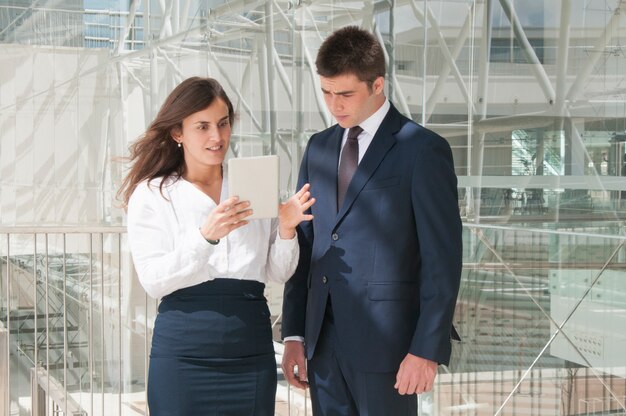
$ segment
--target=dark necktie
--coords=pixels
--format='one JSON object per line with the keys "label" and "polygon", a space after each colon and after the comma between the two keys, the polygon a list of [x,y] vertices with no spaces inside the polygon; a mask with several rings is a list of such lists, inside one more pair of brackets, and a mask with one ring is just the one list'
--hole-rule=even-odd
{"label": "dark necktie", "polygon": [[337,189],[337,207],[339,211],[342,204],[348,187],[358,165],[358,136],[363,130],[360,126],[355,126],[349,130],[346,142],[342,151],[339,166]]}

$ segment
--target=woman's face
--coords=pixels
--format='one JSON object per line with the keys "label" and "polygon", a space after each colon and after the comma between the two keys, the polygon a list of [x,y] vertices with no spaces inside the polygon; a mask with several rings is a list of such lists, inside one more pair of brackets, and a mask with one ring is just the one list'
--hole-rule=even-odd
{"label": "woman's face", "polygon": [[217,98],[205,109],[192,114],[185,118],[182,123],[182,131],[176,131],[171,134],[174,139],[183,145],[185,163],[188,169],[202,168],[212,165],[221,165],[228,149],[231,133],[231,127],[229,119],[228,107],[221,99]]}

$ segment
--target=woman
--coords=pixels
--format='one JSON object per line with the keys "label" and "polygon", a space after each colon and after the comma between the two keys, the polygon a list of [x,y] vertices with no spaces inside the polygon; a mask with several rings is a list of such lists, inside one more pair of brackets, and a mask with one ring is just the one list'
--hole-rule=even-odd
{"label": "woman", "polygon": [[234,115],[233,106],[218,82],[212,79],[194,77],[184,81],[172,91],[147,131],[130,149],[130,159],[134,163],[120,190],[128,211],[128,236],[132,255],[140,282],[151,297],[162,298],[154,327],[148,381],[148,402],[151,415],[273,415],[276,385],[276,369],[267,301],[262,294],[266,281],[285,282],[295,270],[299,253],[295,228],[301,221],[313,219],[304,212],[314,203],[306,185],[284,204],[280,204],[278,220],[245,220],[252,212],[247,201],[228,196],[226,172],[223,162],[228,149]]}

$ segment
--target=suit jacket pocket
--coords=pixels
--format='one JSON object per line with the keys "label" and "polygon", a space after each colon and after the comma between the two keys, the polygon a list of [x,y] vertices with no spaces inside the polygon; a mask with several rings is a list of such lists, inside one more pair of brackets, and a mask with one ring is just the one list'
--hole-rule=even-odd
{"label": "suit jacket pocket", "polygon": [[378,179],[372,179],[366,183],[363,189],[364,191],[380,189],[389,187],[394,186],[398,184],[400,180],[400,176],[395,176],[393,177],[384,178]]}
{"label": "suit jacket pocket", "polygon": [[368,299],[373,300],[413,300],[418,301],[417,291],[418,289],[417,283],[409,282],[369,282],[367,287]]}

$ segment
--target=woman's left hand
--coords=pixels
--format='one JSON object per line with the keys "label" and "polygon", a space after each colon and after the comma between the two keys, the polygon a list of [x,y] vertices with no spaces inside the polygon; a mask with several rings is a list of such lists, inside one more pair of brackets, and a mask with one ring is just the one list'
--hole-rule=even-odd
{"label": "woman's left hand", "polygon": [[296,233],[295,228],[302,221],[309,221],[313,219],[313,215],[304,213],[315,203],[315,198],[311,198],[310,188],[310,184],[307,183],[295,194],[284,203],[280,203],[278,216],[279,220],[279,233],[281,238],[286,239],[290,239],[294,237]]}

